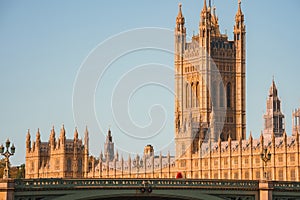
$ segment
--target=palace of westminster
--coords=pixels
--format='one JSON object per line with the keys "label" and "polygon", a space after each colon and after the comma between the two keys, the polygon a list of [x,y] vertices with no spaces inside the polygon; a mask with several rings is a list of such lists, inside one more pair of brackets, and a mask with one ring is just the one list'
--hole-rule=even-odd
{"label": "palace of westminster", "polygon": [[[299,138],[300,120],[300,108],[293,112],[292,136],[287,136],[284,123],[284,115],[281,111],[281,103],[274,80],[271,84],[268,96],[266,110],[264,117],[264,129],[259,139],[253,139],[251,133],[246,139],[246,80],[246,31],[240,2],[235,16],[234,39],[229,40],[227,35],[220,33],[216,9],[206,4],[206,0],[204,0],[204,5],[200,14],[199,33],[193,36],[191,41],[187,41],[185,23],[181,5],[176,19],[175,36],[175,54],[174,58],[175,78],[175,113],[174,118],[175,134],[175,156],[167,155],[154,155],[153,145],[146,145],[142,156],[137,155],[133,157],[124,158],[115,153],[111,130],[108,131],[104,147],[104,153],[97,157],[89,155],[89,134],[86,128],[83,140],[79,139],[77,129],[75,129],[74,138],[66,139],[65,127],[61,128],[59,138],[56,138],[54,127],[51,131],[48,143],[40,140],[40,131],[37,132],[35,141],[31,140],[29,131],[26,138],[26,178],[129,178],[175,178],[179,172],[186,178],[217,179],[247,179],[252,180],[266,178],[273,180],[291,180],[300,181],[300,142]],[[264,152],[270,156],[267,162],[263,161],[262,156]]]}

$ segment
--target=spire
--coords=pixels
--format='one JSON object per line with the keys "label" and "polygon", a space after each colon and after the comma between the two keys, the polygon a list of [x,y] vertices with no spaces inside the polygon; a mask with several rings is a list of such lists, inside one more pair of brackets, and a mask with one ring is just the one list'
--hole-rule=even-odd
{"label": "spire", "polygon": [[62,127],[60,133],[60,137],[62,137],[60,138],[65,137],[65,131],[64,124],[62,124]]}
{"label": "spire", "polygon": [[86,149],[88,150],[89,148],[89,135],[87,125],[86,127],[84,139],[84,144]]}
{"label": "spire", "polygon": [[54,127],[53,125],[51,131],[50,135],[50,139],[48,140],[50,140],[50,144],[53,150],[55,147],[55,132]]}
{"label": "spire", "polygon": [[99,158],[102,162],[103,160],[103,154],[101,150],[100,154],[100,158]]}
{"label": "spire", "polygon": [[179,7],[179,9],[177,17],[177,23],[182,24],[184,24],[184,18],[182,12],[182,5],[180,2]]}
{"label": "spire", "polygon": [[269,91],[269,97],[276,97],[277,95],[277,88],[274,80],[274,76],[273,75],[272,84]]}
{"label": "spire", "polygon": [[40,132],[39,127],[36,134],[36,142],[39,141],[40,141]]}
{"label": "spire", "polygon": [[182,5],[180,2],[179,7],[179,9],[178,14],[176,18],[176,30],[182,33],[185,33],[186,31],[184,26],[185,22],[185,19],[182,13]]}
{"label": "spire", "polygon": [[75,128],[74,135],[74,139],[76,139],[77,141],[78,137],[78,131],[76,126]]}
{"label": "spire", "polygon": [[236,16],[242,16],[243,14],[241,8],[241,0],[238,0],[238,10]]}
{"label": "spire", "polygon": [[55,132],[54,125],[53,125],[51,130],[50,137],[51,138],[55,138]]}
{"label": "spire", "polygon": [[250,131],[249,141],[250,139],[252,142],[253,138],[252,135],[252,131]]}
{"label": "spire", "polygon": [[26,137],[26,141],[30,141],[31,138],[30,133],[30,129],[28,129]]}
{"label": "spire", "polygon": [[203,11],[207,11],[207,7],[206,0],[204,0],[204,5],[202,11],[203,13]]}
{"label": "spire", "polygon": [[29,149],[31,148],[31,141],[30,130],[28,129],[26,137],[26,148]]}
{"label": "spire", "polygon": [[118,161],[119,160],[119,156],[118,149],[116,153],[115,160]]}
{"label": "spire", "polygon": [[106,139],[106,142],[112,142],[112,137],[110,128],[109,128]]}

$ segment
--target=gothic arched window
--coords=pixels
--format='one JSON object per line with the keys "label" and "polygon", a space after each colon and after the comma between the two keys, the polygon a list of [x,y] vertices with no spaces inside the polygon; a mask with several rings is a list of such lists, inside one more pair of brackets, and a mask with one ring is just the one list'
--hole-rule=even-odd
{"label": "gothic arched window", "polygon": [[211,91],[212,89],[211,95],[212,95],[211,99],[212,97],[213,106],[216,107],[217,107],[217,86],[216,82],[213,82],[212,87]]}
{"label": "gothic arched window", "polygon": [[223,82],[220,82],[219,87],[219,94],[220,96],[219,101],[219,105],[220,107],[224,107],[224,87]]}
{"label": "gothic arched window", "polygon": [[185,145],[186,144],[182,143],[181,148],[181,155],[184,155],[185,153],[185,149],[186,151],[185,146]]}
{"label": "gothic arched window", "polygon": [[189,97],[190,99],[189,94],[189,85],[190,84],[186,83],[186,92],[185,90],[186,94],[186,100],[185,98],[186,104],[186,108],[189,108]]}
{"label": "gothic arched window", "polygon": [[70,158],[68,158],[67,161],[67,172],[71,172],[72,170],[71,171],[72,162]]}
{"label": "gothic arched window", "polygon": [[78,159],[78,172],[81,173],[82,171],[82,160],[80,159]]}
{"label": "gothic arched window", "polygon": [[194,107],[194,100],[195,96],[194,92],[193,88],[194,90],[193,86],[194,88],[194,83],[191,84],[190,92],[191,90],[191,95],[190,99],[191,103],[191,107]]}
{"label": "gothic arched window", "polygon": [[200,106],[199,105],[199,82],[197,82],[196,85],[196,107]]}
{"label": "gothic arched window", "polygon": [[231,83],[229,82],[226,87],[226,91],[227,95],[226,93],[227,101],[227,107],[230,108],[231,106]]}

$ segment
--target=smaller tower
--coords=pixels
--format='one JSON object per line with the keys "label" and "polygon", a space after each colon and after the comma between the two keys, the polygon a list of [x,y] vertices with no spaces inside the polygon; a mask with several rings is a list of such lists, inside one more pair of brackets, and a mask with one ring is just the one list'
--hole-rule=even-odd
{"label": "smaller tower", "polygon": [[104,153],[106,161],[108,160],[109,161],[113,161],[114,157],[114,142],[113,144],[112,139],[111,130],[109,129],[107,134],[105,143],[104,144]]}
{"label": "smaller tower", "polygon": [[152,145],[148,144],[148,145],[144,147],[144,156],[148,158],[152,156],[154,156],[154,149]]}
{"label": "smaller tower", "polygon": [[281,102],[278,96],[278,92],[274,81],[273,79],[269,92],[269,96],[268,96],[266,113],[264,116],[264,135],[267,136],[271,136],[274,132],[275,137],[282,137],[285,129],[284,128],[284,124],[283,122],[284,116],[281,111]]}

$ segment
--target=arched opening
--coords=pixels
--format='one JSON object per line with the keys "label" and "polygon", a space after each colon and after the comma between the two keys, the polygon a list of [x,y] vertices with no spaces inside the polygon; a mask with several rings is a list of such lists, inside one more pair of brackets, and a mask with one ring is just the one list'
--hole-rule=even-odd
{"label": "arched opening", "polygon": [[226,93],[227,101],[227,108],[231,108],[231,83],[229,82],[226,87],[226,92],[227,94]]}
{"label": "arched opening", "polygon": [[224,87],[223,82],[220,82],[219,87],[219,105],[220,107],[224,107]]}
{"label": "arched opening", "polygon": [[217,107],[217,93],[218,89],[217,91],[217,86],[216,82],[213,82],[212,84],[211,93],[212,97],[211,95],[213,106],[216,107]]}
{"label": "arched opening", "polygon": [[199,82],[197,82],[196,85],[196,107],[199,107]]}
{"label": "arched opening", "polygon": [[186,83],[186,90],[185,88],[186,96],[185,100],[186,102],[186,108],[189,108],[189,99],[190,99],[189,95],[190,97],[189,92],[189,85],[190,84]]}

